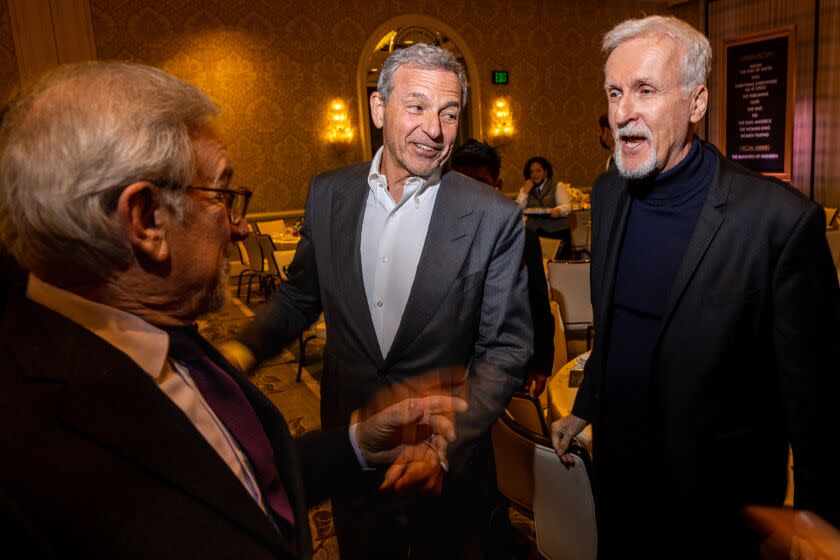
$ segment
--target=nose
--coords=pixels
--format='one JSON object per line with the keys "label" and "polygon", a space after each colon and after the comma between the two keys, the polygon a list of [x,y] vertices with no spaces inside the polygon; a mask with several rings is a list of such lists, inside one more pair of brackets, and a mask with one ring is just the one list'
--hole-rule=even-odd
{"label": "nose", "polygon": [[442,128],[440,120],[440,116],[430,111],[422,123],[422,128],[426,135],[433,140],[440,140],[442,133]]}
{"label": "nose", "polygon": [[230,223],[231,233],[231,241],[236,242],[244,240],[249,234],[250,230],[246,218],[244,218],[237,224]]}
{"label": "nose", "polygon": [[616,128],[620,128],[636,118],[636,110],[634,101],[632,100],[632,96],[624,95],[614,102],[613,109],[613,121]]}

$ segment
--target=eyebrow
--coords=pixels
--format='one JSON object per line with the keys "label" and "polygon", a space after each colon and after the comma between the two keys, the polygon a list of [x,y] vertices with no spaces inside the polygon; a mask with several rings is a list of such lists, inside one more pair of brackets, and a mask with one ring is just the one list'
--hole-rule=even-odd
{"label": "eyebrow", "polygon": [[[410,92],[405,95],[405,100],[416,99],[422,100],[428,102],[429,98],[425,93],[421,92]],[[460,101],[453,100],[445,104],[441,109],[441,110],[453,107],[460,109]]]}

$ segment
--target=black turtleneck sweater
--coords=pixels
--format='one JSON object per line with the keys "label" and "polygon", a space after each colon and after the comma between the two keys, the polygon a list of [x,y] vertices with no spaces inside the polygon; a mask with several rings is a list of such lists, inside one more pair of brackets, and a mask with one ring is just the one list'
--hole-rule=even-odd
{"label": "black turtleneck sweater", "polygon": [[603,466],[623,468],[630,462],[637,462],[651,440],[651,408],[653,355],[666,303],[688,243],[699,216],[713,178],[717,157],[714,150],[695,138],[687,155],[678,165],[650,180],[634,181],[628,185],[631,201],[628,219],[619,256],[610,327],[604,383],[604,418],[601,460],[610,462]]}

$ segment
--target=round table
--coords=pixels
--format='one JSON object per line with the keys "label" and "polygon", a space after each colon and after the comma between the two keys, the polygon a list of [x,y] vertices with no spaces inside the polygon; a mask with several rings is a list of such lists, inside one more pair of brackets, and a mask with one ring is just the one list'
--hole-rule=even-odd
{"label": "round table", "polygon": [[[587,351],[567,363],[550,377],[546,385],[548,403],[547,416],[549,424],[554,421],[570,414],[573,406],[579,383],[573,383],[570,387],[570,380],[577,381],[582,378],[583,365],[591,352]],[[591,452],[591,426],[587,426],[577,437],[581,444]]]}

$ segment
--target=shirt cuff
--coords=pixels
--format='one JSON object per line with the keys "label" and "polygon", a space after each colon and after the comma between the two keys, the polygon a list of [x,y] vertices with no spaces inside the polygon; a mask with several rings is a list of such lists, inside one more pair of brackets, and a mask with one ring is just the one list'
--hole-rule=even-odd
{"label": "shirt cuff", "polygon": [[358,445],[356,434],[356,429],[359,423],[354,423],[349,426],[348,431],[349,438],[354,452],[359,463],[364,471],[375,471],[376,469],[367,465],[362,456],[360,449]]}

